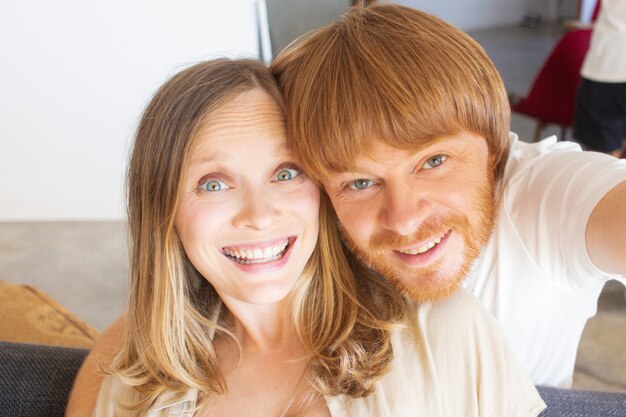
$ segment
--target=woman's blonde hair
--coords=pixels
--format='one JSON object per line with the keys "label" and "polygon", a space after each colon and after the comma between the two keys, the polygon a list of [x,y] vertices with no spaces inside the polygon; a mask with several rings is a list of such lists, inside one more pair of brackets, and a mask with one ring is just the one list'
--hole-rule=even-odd
{"label": "woman's blonde hair", "polygon": [[[146,408],[165,390],[181,391],[191,387],[196,388],[204,395],[223,393],[226,388],[212,343],[213,334],[229,334],[227,321],[218,319],[221,303],[213,287],[194,267],[185,254],[174,227],[174,220],[182,189],[183,174],[195,137],[216,109],[246,91],[259,88],[268,93],[283,110],[282,99],[276,84],[266,68],[258,61],[219,59],[198,64],[178,73],[158,90],[144,111],[138,127],[127,174],[130,251],[130,294],[125,343],[112,368],[126,383],[135,387],[146,399],[135,407]],[[294,328],[312,357],[315,385],[323,393],[362,396],[372,391],[374,381],[386,372],[391,360],[390,330],[405,313],[403,301],[390,286],[367,271],[361,271],[357,281],[350,267],[351,256],[342,245],[334,224],[327,199],[322,197],[318,244],[291,294]]]}
{"label": "woman's blonde hair", "polygon": [[339,21],[305,35],[281,52],[270,68],[282,90],[286,108],[288,135],[292,140],[294,151],[314,178],[322,182],[332,173],[350,170],[357,154],[371,152],[372,138],[378,138],[390,145],[403,149],[414,148],[440,136],[468,131],[486,138],[496,178],[502,173],[508,154],[508,135],[510,110],[504,86],[496,69],[482,48],[468,36],[456,28],[433,16],[411,8],[396,5],[375,3],[367,7],[353,7]]}

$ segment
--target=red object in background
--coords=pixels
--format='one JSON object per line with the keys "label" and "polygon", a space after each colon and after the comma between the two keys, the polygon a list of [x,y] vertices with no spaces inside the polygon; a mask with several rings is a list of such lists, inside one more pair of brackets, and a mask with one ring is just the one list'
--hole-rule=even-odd
{"label": "red object in background", "polygon": [[[565,130],[572,126],[575,108],[576,91],[581,79],[580,72],[586,53],[589,47],[592,29],[583,29],[565,33],[556,45],[536,77],[531,87],[529,94],[519,102],[512,106],[512,111],[538,119],[537,129],[535,133],[535,141],[539,140],[541,129],[548,124],[556,124],[561,126],[562,132],[561,139],[565,139]],[[601,0],[597,0],[591,20],[593,21],[597,19],[601,6]]]}
{"label": "red object in background", "polygon": [[580,72],[590,41],[592,31],[588,29],[569,32],[562,36],[548,57],[535,79],[528,95],[512,107],[513,112],[520,113],[537,119],[539,123],[535,137],[538,141],[541,128],[547,124],[556,124],[561,126],[564,134],[566,128],[572,126],[575,107],[576,90],[581,79]]}
{"label": "red object in background", "polygon": [[592,17],[592,21],[595,21],[597,18],[600,10],[601,0],[598,0],[596,3]]}

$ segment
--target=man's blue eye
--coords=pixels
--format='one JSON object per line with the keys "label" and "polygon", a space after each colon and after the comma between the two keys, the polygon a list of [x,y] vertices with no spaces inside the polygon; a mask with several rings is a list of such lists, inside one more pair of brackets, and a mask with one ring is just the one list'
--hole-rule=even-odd
{"label": "man's blue eye", "polygon": [[275,179],[277,181],[287,181],[291,180],[302,174],[297,169],[291,168],[285,168],[283,169],[282,169],[276,174]]}
{"label": "man's blue eye", "polygon": [[203,183],[201,184],[199,188],[204,191],[214,192],[215,191],[219,191],[231,188],[223,182],[218,180],[210,180]]}
{"label": "man's blue eye", "polygon": [[445,155],[436,155],[427,159],[425,163],[423,164],[422,168],[425,169],[431,169],[436,167],[442,164],[447,158]]}
{"label": "man's blue eye", "polygon": [[368,188],[373,185],[373,181],[372,180],[364,179],[358,179],[349,183],[349,187],[352,189],[357,190],[362,190]]}

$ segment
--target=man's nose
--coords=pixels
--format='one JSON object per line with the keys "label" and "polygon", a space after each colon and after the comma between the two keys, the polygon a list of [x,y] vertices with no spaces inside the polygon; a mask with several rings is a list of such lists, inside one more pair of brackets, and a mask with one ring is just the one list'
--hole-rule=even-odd
{"label": "man's nose", "polygon": [[240,209],[233,219],[235,227],[240,228],[258,230],[267,230],[280,218],[280,212],[278,208],[278,202],[269,190],[250,187],[242,192]]}
{"label": "man's nose", "polygon": [[426,217],[428,217],[430,210],[430,205],[428,201],[422,197],[406,184],[385,184],[383,207],[381,211],[381,223],[384,228],[394,232],[399,235],[408,236],[414,233]]}

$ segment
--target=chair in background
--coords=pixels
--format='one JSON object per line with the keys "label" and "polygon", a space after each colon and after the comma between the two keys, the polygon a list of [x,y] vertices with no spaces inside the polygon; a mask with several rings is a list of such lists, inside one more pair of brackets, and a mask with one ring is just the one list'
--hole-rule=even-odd
{"label": "chair in background", "polygon": [[541,131],[547,124],[555,124],[561,126],[561,138],[565,138],[566,130],[572,126],[575,106],[576,91],[581,79],[580,72],[591,38],[591,29],[582,29],[565,33],[557,43],[533,82],[528,95],[516,103],[512,103],[512,111],[537,119],[537,125],[534,137],[535,142],[540,139]]}

